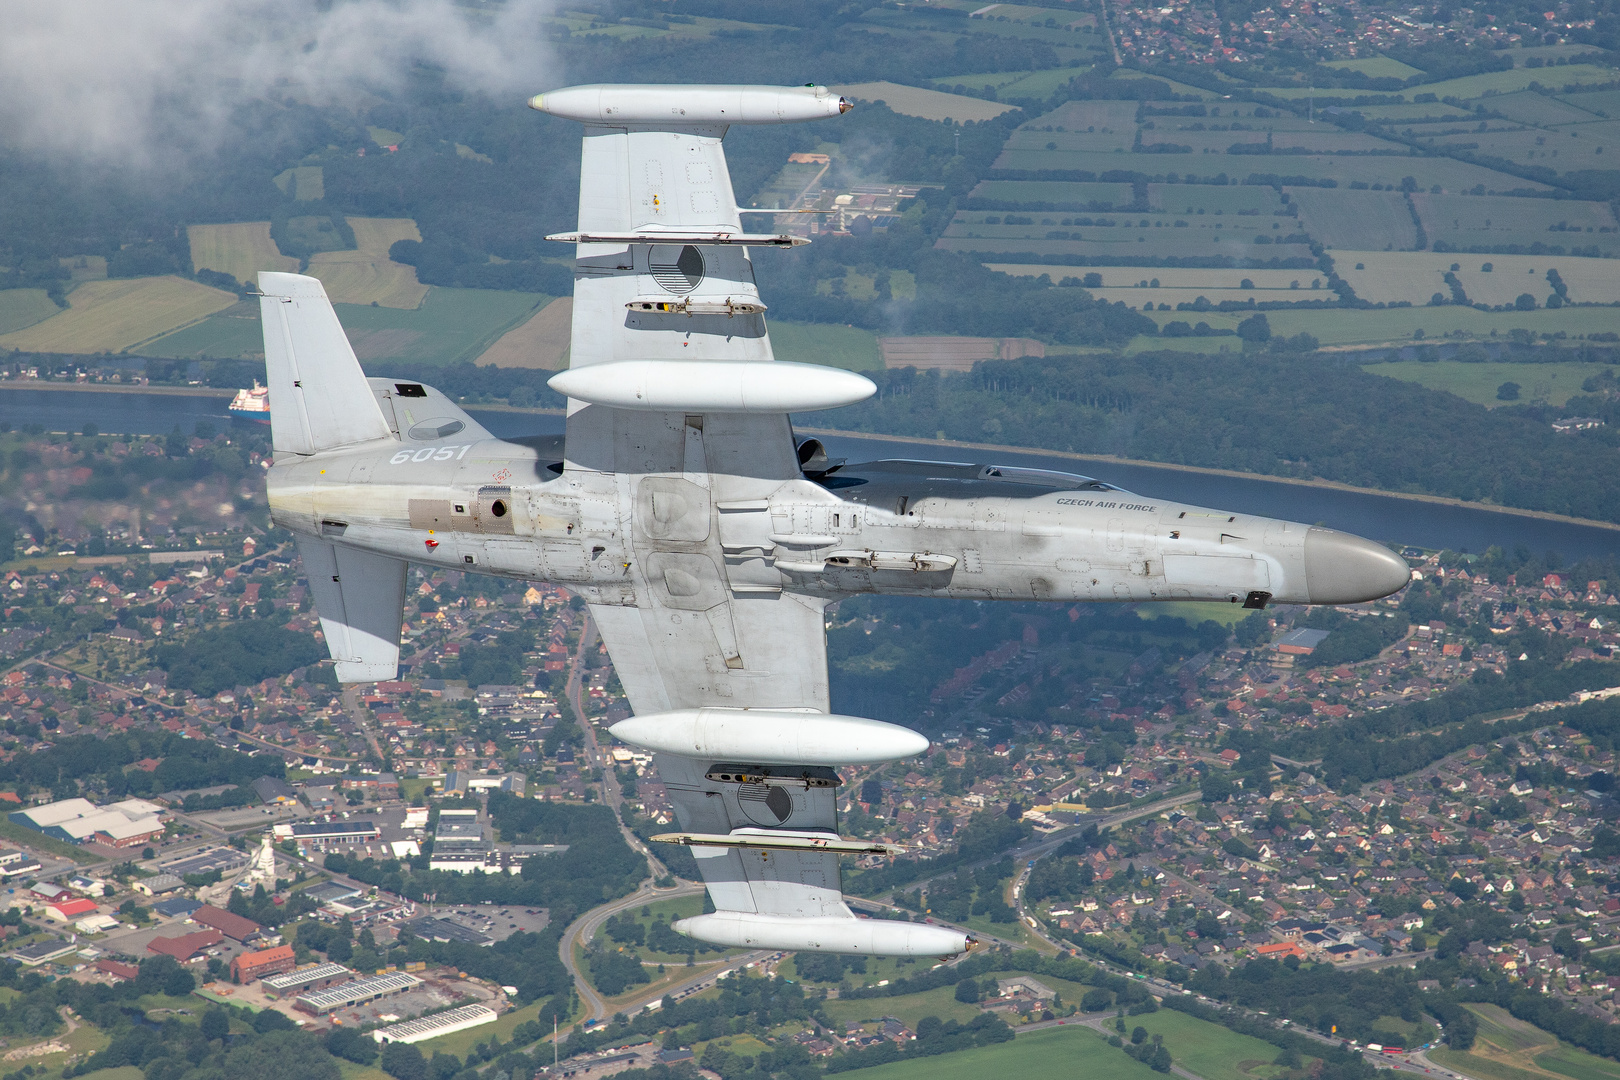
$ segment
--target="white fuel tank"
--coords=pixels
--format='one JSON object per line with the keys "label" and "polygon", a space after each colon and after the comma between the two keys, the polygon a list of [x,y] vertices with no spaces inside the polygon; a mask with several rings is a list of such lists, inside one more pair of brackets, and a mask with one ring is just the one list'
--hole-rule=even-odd
{"label": "white fuel tank", "polygon": [[928,750],[928,739],[912,729],[860,717],[776,709],[702,708],[641,715],[615,723],[609,730],[619,740],[651,751],[756,764],[851,765],[876,764],[919,755]]}
{"label": "white fuel tank", "polygon": [[772,124],[805,121],[837,115],[852,108],[846,100],[822,86],[786,87],[758,85],[637,85],[593,84],[565,88],[531,97],[529,106],[538,111],[590,124],[622,126],[655,125],[664,127],[693,125]]}
{"label": "white fuel tank", "polygon": [[776,916],[732,911],[722,911],[675,921],[672,928],[698,940],[725,946],[761,949],[811,951],[866,955],[943,957],[958,954],[972,947],[975,939],[958,930],[907,922],[853,918]]}
{"label": "white fuel tank", "polygon": [[771,413],[809,411],[834,408],[864,400],[876,393],[876,385],[861,375],[835,368],[784,362],[718,361],[614,361],[561,371],[547,382],[552,389],[571,398],[614,408],[660,411]]}

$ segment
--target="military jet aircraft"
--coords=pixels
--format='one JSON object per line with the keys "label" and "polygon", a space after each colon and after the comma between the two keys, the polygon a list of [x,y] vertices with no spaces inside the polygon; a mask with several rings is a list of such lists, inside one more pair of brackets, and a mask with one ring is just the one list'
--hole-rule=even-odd
{"label": "military jet aircraft", "polygon": [[592,85],[535,96],[532,108],[585,124],[577,231],[551,238],[577,245],[570,367],[550,381],[569,400],[565,438],[498,439],[431,385],[365,377],[318,279],[269,271],[259,276],[275,456],[267,484],[274,520],[295,535],[339,680],[357,683],[396,676],[408,563],[557,583],[585,599],[635,713],[611,729],[624,742],[652,751],[683,830],[666,838],[691,846],[716,911],[676,923],[682,933],[720,945],[887,955],[952,955],[971,946],[969,935],[940,926],[856,918],[841,895],[838,855],[888,849],[837,835],[837,766],[885,763],[925,752],[927,739],[897,724],[831,713],[824,631],[827,604],[862,593],[998,600],[1345,603],[1377,599],[1407,584],[1407,564],[1382,546],[1337,531],[1139,496],[1090,477],[988,464],[891,460],[841,465],[814,439],[796,438],[787,414],[857,402],[875,392],[872,382],[846,370],[774,361],[751,252],[806,242],[798,236],[744,230],[721,146],[728,126],[832,119],[851,106],[823,87]]}

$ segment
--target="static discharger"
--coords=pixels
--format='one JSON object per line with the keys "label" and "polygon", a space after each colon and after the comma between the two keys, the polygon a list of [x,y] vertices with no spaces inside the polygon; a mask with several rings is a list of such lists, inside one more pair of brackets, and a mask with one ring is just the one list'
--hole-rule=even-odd
{"label": "static discharger", "polygon": [[897,855],[904,852],[904,848],[896,845],[860,840],[851,840],[823,834],[770,832],[750,830],[739,830],[728,834],[688,833],[666,833],[653,836],[655,842],[704,847],[735,848],[792,851],[810,851],[857,855]]}

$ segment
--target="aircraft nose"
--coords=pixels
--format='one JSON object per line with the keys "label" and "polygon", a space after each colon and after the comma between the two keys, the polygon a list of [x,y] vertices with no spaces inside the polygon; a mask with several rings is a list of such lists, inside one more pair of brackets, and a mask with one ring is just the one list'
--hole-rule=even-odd
{"label": "aircraft nose", "polygon": [[1402,557],[1380,544],[1349,534],[1313,526],[1307,535],[1304,547],[1304,558],[1309,602],[1315,604],[1353,603],[1374,600],[1400,590],[1410,581],[1410,568]]}

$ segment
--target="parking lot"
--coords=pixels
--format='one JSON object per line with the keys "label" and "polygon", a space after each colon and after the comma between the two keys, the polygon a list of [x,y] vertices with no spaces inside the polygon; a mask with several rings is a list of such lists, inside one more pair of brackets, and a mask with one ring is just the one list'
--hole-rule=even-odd
{"label": "parking lot", "polygon": [[545,928],[549,921],[549,909],[527,909],[519,907],[498,907],[492,904],[452,907],[419,905],[419,913],[430,915],[465,926],[498,941],[503,940],[518,932],[537,932]]}

